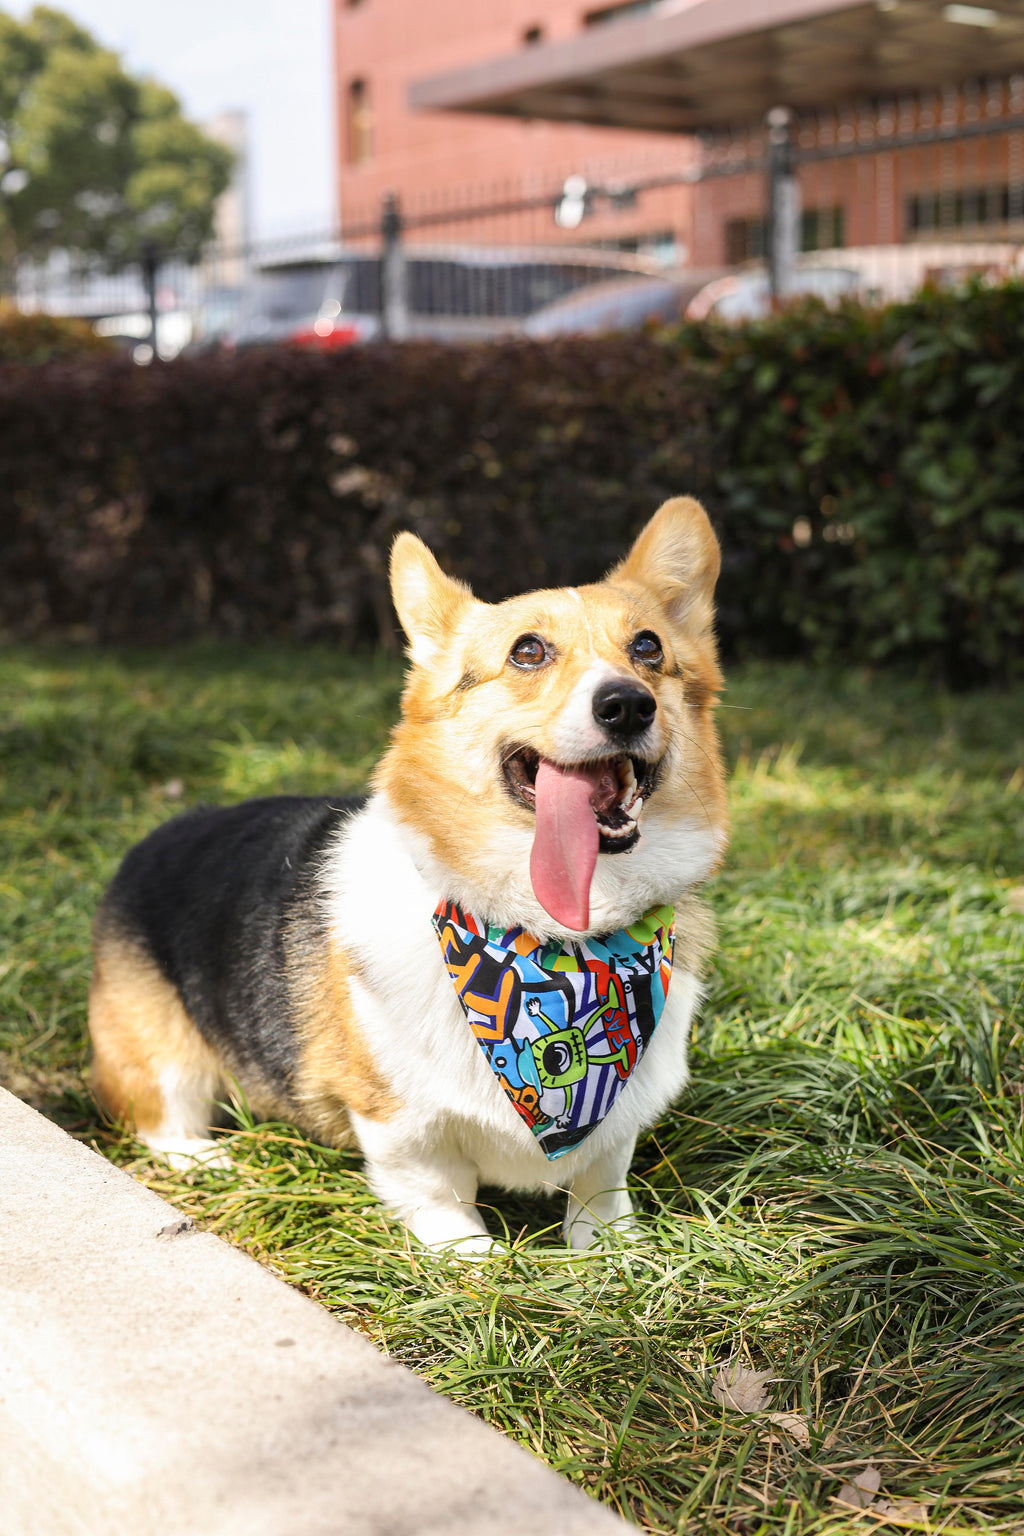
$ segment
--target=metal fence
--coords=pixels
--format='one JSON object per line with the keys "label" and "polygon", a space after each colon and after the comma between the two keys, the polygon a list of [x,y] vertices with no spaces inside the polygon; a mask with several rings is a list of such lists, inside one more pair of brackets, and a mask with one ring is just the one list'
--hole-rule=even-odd
{"label": "metal fence", "polygon": [[234,248],[210,247],[191,265],[169,256],[158,265],[150,293],[142,266],[112,272],[61,253],[43,266],[21,268],[13,295],[19,308],[88,318],[101,334],[124,339],[145,359],[151,340],[151,308],[156,310],[160,354],[172,356],[184,346],[226,341],[241,344],[288,338],[328,344],[380,334],[461,339],[516,332],[533,313],[584,287],[624,277],[651,276],[661,268],[649,258],[596,245],[504,244],[462,239],[408,242],[397,207],[389,202],[373,226],[354,237],[336,230]]}
{"label": "metal fence", "polygon": [[[673,140],[641,159],[572,166],[560,177],[452,188],[343,208],[341,228],[236,248],[210,247],[193,266],[165,254],[149,293],[141,271],[110,272],[65,254],[17,271],[13,294],[20,307],[83,315],[144,351],[150,340],[150,305],[157,310],[159,350],[167,355],[186,344],[295,337],[329,345],[368,335],[466,337],[521,330],[560,306],[581,325],[602,323],[598,293],[630,286],[662,291],[696,313],[745,313],[789,292],[853,292],[879,299],[901,297],[927,281],[1017,270],[1024,234],[1024,76],[965,83],[934,94],[852,104],[810,116],[770,114],[768,122],[730,132]],[[594,302],[573,306],[582,289]]]}

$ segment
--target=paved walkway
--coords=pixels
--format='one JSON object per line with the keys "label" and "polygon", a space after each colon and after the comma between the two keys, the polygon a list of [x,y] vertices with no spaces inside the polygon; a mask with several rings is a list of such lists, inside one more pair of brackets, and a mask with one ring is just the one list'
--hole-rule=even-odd
{"label": "paved walkway", "polygon": [[609,1536],[628,1527],[511,1442],[436,1394],[322,1309],[213,1235],[188,1229],[172,1206],[0,1089],[0,1536],[365,1536],[546,1532],[553,1536]]}

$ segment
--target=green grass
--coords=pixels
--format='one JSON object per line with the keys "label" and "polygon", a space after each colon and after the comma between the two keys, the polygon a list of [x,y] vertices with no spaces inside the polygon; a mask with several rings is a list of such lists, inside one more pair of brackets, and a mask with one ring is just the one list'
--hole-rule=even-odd
{"label": "green grass", "polygon": [[[842,1483],[873,1461],[888,1499],[905,1498],[903,1524],[945,1530],[1024,1529],[1024,890],[1024,695],[953,696],[882,674],[826,675],[796,666],[748,669],[731,679],[721,719],[731,765],[734,830],[730,862],[711,890],[722,930],[709,1001],[697,1032],[693,1089],[639,1150],[634,1171],[647,1240],[604,1259],[569,1257],[557,1244],[555,1207],[488,1191],[494,1227],[513,1239],[507,1256],[476,1266],[419,1252],[368,1196],[357,1158],[310,1145],[287,1126],[248,1127],[237,1134],[233,1172],[171,1176],[97,1119],[82,1085],[89,913],[126,846],[181,804],[280,790],[346,788],[363,783],[397,708],[396,666],[314,650],[209,648],[136,656],[17,649],[1,663],[3,959],[0,963],[0,1050],[4,1080],[169,1198],[315,1296],[441,1390],[490,1421],[652,1532],[793,1533],[891,1528],[898,1515],[853,1517],[833,1501]],[[719,1364],[734,1361],[773,1372],[769,1408],[797,1411],[810,1429],[805,1445],[765,1418],[720,1407],[710,1389]]]}

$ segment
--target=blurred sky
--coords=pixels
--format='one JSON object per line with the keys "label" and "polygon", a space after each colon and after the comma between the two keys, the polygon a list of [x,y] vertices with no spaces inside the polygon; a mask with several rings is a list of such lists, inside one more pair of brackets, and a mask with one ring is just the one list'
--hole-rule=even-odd
{"label": "blurred sky", "polygon": [[[101,43],[120,52],[131,72],[152,75],[177,93],[189,118],[204,118],[231,107],[249,112],[251,183],[254,234],[265,236],[318,231],[333,225],[335,204],[329,0],[47,0],[90,30]],[[24,0],[6,0],[3,8],[22,18],[33,8]]]}

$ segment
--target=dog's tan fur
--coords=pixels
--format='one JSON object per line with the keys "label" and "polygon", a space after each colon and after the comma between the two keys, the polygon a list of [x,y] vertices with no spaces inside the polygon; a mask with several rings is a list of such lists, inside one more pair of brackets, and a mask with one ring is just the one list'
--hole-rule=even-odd
{"label": "dog's tan fur", "polygon": [[353,963],[338,946],[326,945],[303,973],[293,952],[290,959],[300,1041],[300,1063],[295,1091],[298,1119],[316,1136],[332,1146],[352,1145],[351,1110],[369,1121],[386,1122],[400,1109],[400,1102],[380,1073],[352,1008],[350,978]]}
{"label": "dog's tan fur", "polygon": [[175,988],[137,946],[99,921],[94,930],[94,966],[89,997],[89,1026],[93,1044],[92,1083],[97,1100],[111,1118],[136,1128],[142,1136],[159,1131],[168,1106],[160,1075],[169,1067],[187,1078],[223,1080],[223,1065],[192,1023]]}
{"label": "dog's tan fur", "polygon": [[160,1133],[169,1106],[160,1076],[170,1068],[180,1080],[209,1081],[221,1085],[226,1095],[240,1087],[248,1108],[262,1118],[295,1119],[325,1144],[341,1147],[353,1145],[350,1110],[370,1120],[386,1121],[401,1105],[379,1073],[351,1005],[349,981],[350,963],[341,949],[323,942],[313,947],[299,941],[289,949],[288,961],[299,1039],[300,1064],[292,1094],[285,1096],[248,1072],[240,1084],[237,1067],[204,1040],[187,1013],[178,994],[151,959],[109,925],[97,921],[94,936],[94,965],[89,1000],[89,1026],[93,1044],[92,1085],[98,1101],[111,1119],[138,1131],[144,1137]]}

